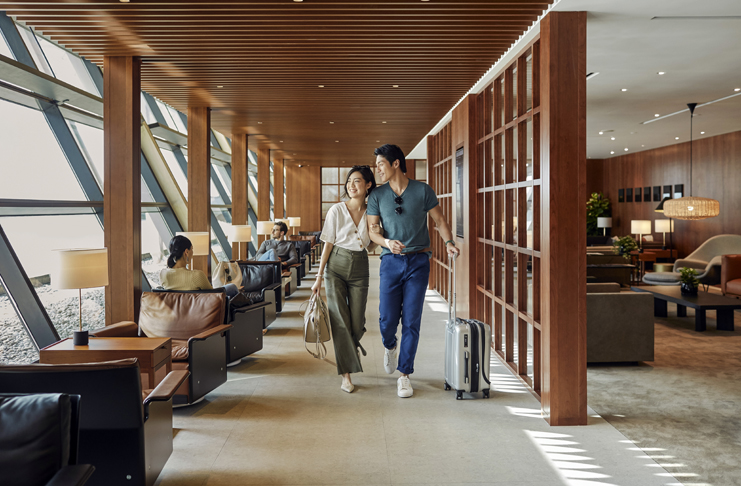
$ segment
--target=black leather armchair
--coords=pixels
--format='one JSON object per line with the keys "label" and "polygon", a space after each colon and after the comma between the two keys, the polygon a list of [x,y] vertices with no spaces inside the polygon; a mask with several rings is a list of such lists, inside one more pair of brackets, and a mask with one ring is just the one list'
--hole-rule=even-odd
{"label": "black leather armchair", "polygon": [[301,265],[301,269],[300,276],[303,280],[309,272],[311,267],[311,242],[304,240],[293,240],[293,242],[299,255]]}
{"label": "black leather armchair", "polygon": [[0,393],[0,476],[4,486],[40,485],[53,486],[80,486],[86,483],[96,469],[91,465],[77,465],[79,436],[80,396],[65,394],[12,394]]}
{"label": "black leather armchair", "polygon": [[[188,371],[171,371],[154,390],[146,394],[142,393],[140,369],[136,358],[116,361],[94,363],[59,365],[40,364],[0,366],[0,389],[14,393],[63,393],[79,395],[81,400],[78,462],[93,464],[96,470],[87,484],[105,486],[152,486],[172,452],[172,398],[178,388],[188,377]],[[3,475],[0,482],[7,484]]]}
{"label": "black leather armchair", "polygon": [[239,305],[238,296],[231,300],[222,287],[216,289],[183,291],[161,290],[157,289],[153,292],[194,293],[208,293],[223,294],[226,300],[223,324],[227,324],[233,326],[226,332],[227,360],[228,365],[237,365],[241,359],[262,349],[263,345],[263,330],[265,326],[265,309],[271,304],[262,300],[261,294],[257,292],[245,292],[250,300],[259,299],[261,301],[247,305]]}
{"label": "black leather armchair", "polygon": [[282,264],[278,261],[257,261],[251,260],[247,261],[238,261],[242,274],[242,284],[245,292],[261,292],[265,301],[274,305],[266,307],[265,326],[266,327],[275,320],[276,314],[282,311],[284,300],[284,294],[282,288]]}

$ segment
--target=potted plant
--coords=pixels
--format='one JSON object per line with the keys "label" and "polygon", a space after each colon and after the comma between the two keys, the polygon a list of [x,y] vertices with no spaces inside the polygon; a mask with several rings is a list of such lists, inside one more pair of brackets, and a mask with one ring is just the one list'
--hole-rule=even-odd
{"label": "potted plant", "polygon": [[699,281],[696,277],[698,273],[695,269],[683,267],[679,272],[681,276],[680,278],[681,286],[681,293],[684,295],[697,295],[698,291],[698,287]]}
{"label": "potted plant", "polygon": [[602,236],[597,226],[598,217],[605,216],[609,216],[610,201],[600,192],[598,193],[592,193],[590,198],[587,202],[587,236]]}
{"label": "potted plant", "polygon": [[636,242],[632,237],[628,235],[613,240],[613,246],[615,247],[613,250],[614,254],[620,255],[627,260],[631,259],[630,252],[638,250],[638,246]]}

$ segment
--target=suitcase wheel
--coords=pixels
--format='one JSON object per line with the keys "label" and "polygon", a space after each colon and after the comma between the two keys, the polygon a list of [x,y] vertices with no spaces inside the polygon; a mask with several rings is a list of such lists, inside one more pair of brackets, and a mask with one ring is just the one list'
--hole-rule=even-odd
{"label": "suitcase wheel", "polygon": [[446,390],[446,391],[451,389],[450,385],[446,382],[444,384],[444,390]]}
{"label": "suitcase wheel", "polygon": [[483,397],[487,399],[490,397],[490,390],[483,390]]}
{"label": "suitcase wheel", "polygon": [[456,398],[457,400],[461,400],[463,396],[463,392],[461,391],[457,391],[456,394]]}

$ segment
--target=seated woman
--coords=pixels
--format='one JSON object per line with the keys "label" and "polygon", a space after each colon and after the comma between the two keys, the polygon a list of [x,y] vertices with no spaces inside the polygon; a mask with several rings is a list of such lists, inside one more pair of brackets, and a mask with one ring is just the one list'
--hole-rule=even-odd
{"label": "seated woman", "polygon": [[[168,257],[167,264],[168,268],[164,269],[160,272],[161,286],[167,290],[204,290],[213,288],[205,274],[200,270],[191,270],[190,268],[193,256],[193,249],[191,241],[186,237],[181,235],[177,235],[171,239],[169,246],[170,255]],[[224,288],[228,297],[232,298],[240,292],[234,284],[227,284]]]}

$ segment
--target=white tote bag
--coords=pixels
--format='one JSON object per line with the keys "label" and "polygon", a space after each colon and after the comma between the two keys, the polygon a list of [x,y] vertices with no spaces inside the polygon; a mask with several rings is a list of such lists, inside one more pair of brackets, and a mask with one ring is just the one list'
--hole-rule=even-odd
{"label": "white tote bag", "polygon": [[[324,343],[331,339],[329,320],[329,312],[326,304],[317,294],[313,294],[311,298],[302,304],[301,309],[304,305],[308,305],[303,315],[304,319],[304,335],[305,347],[312,356],[319,359],[325,359],[327,354],[327,350]],[[309,344],[311,344],[315,351],[310,350]]]}
{"label": "white tote bag", "polygon": [[238,287],[240,287],[242,283],[242,273],[237,262],[222,261],[218,263],[212,272],[212,283],[214,288],[223,287],[230,283],[234,284]]}

